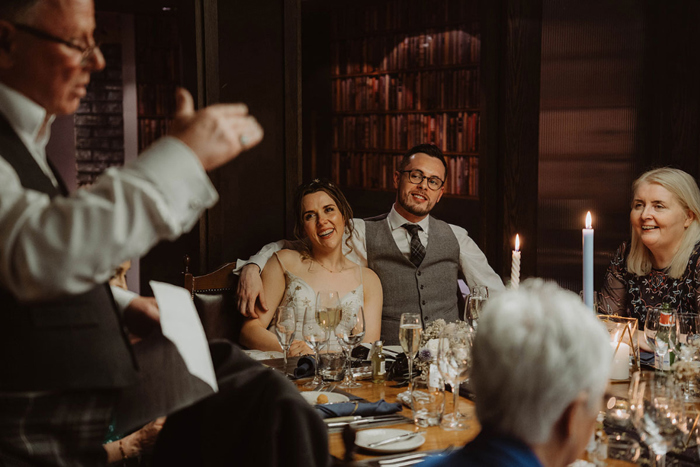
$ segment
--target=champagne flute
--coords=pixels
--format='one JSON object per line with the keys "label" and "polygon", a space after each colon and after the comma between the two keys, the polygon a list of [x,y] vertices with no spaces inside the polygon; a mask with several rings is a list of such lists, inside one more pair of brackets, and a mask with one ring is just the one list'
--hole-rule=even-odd
{"label": "champagne flute", "polygon": [[323,382],[319,374],[319,355],[320,347],[328,341],[328,329],[319,323],[317,319],[317,312],[313,307],[307,306],[305,310],[303,322],[302,333],[304,340],[314,351],[316,362],[315,375],[313,380],[304,385],[305,388],[315,388]]}
{"label": "champagne flute", "polygon": [[400,320],[399,338],[402,348],[408,359],[409,365],[409,396],[412,392],[412,375],[413,361],[419,349],[420,340],[422,332],[422,323],[420,314],[412,313],[402,313]]}
{"label": "champagne flute", "polygon": [[347,368],[344,379],[340,387],[347,388],[352,388],[361,387],[360,383],[356,382],[352,369],[352,351],[363,339],[365,335],[365,324],[363,307],[360,305],[346,308],[343,313],[343,318],[336,329],[336,333],[340,344],[346,356],[346,366]]}
{"label": "champagne flute", "polygon": [[295,308],[292,304],[285,306],[278,306],[276,316],[275,314],[274,329],[281,347],[283,348],[284,365],[285,373],[287,366],[287,355],[290,347],[293,341],[296,328],[296,317]]}
{"label": "champagne flute", "polygon": [[484,305],[488,298],[488,287],[477,285],[471,288],[470,291],[467,302],[464,315],[464,321],[468,322],[475,331],[477,329],[477,325]]}
{"label": "champagne flute", "polygon": [[461,327],[456,323],[449,323],[439,337],[438,356],[438,368],[444,380],[452,386],[454,401],[453,414],[444,415],[441,424],[444,429],[451,430],[467,430],[470,426],[465,423],[466,419],[458,410],[459,388],[461,382],[467,379],[471,368],[473,331],[469,326]]}

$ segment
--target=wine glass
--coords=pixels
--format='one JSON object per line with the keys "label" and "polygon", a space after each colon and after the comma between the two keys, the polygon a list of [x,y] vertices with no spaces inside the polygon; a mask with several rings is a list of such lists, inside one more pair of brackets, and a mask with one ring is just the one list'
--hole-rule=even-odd
{"label": "wine glass", "polygon": [[671,375],[655,374],[649,374],[647,381],[641,381],[640,372],[636,372],[633,376],[630,392],[630,404],[631,420],[641,439],[653,452],[657,466],[664,467],[666,453],[675,446],[682,446],[689,431],[688,420],[685,414],[685,409],[680,386]]}
{"label": "wine glass", "polygon": [[488,286],[480,286],[479,285],[471,287],[464,313],[464,321],[468,322],[475,331],[477,328],[477,324],[481,314],[482,309],[488,298]]}
{"label": "wine glass", "polygon": [[422,332],[422,323],[420,314],[412,313],[402,313],[400,321],[399,339],[403,350],[407,357],[409,365],[409,397],[412,392],[412,375],[413,361],[418,351]]}
{"label": "wine glass", "polygon": [[449,323],[439,337],[438,354],[438,368],[444,380],[452,386],[454,401],[453,414],[444,415],[441,424],[444,429],[451,430],[465,430],[470,427],[466,423],[466,417],[459,413],[458,409],[459,389],[460,384],[468,378],[471,367],[473,331],[469,326],[460,325],[456,323]]}
{"label": "wine glass", "polygon": [[296,328],[296,312],[295,307],[291,305],[277,307],[274,323],[274,329],[281,347],[283,348],[284,366],[285,372],[287,365],[287,355],[290,347],[293,341]]}
{"label": "wine glass", "polygon": [[318,291],[316,298],[316,312],[318,324],[324,327],[330,332],[334,330],[342,318],[342,309],[340,305],[339,295],[337,291]]}
{"label": "wine glass", "polygon": [[304,340],[314,351],[316,363],[316,369],[314,379],[303,386],[306,388],[314,388],[323,383],[319,373],[319,355],[320,347],[328,341],[329,335],[327,326],[321,323],[317,318],[318,313],[313,307],[307,306],[305,310],[303,322],[302,333]]}
{"label": "wine glass", "polygon": [[352,369],[352,351],[363,339],[365,335],[365,324],[363,306],[359,305],[354,307],[348,307],[343,310],[343,316],[341,321],[336,328],[336,335],[343,350],[346,356],[346,369],[344,380],[339,386],[345,388],[352,388],[361,387],[360,383],[356,382]]}
{"label": "wine glass", "polygon": [[[670,345],[675,345],[675,337],[676,315],[674,310],[669,317],[660,307],[648,307],[644,328],[644,333],[648,344],[654,351],[657,360],[655,364],[658,369],[669,369],[664,367],[664,361]],[[671,336],[666,334],[672,333]]]}
{"label": "wine glass", "polygon": [[696,313],[679,313],[677,317],[677,336],[679,344],[687,344],[695,342],[698,339],[700,339],[700,315]]}

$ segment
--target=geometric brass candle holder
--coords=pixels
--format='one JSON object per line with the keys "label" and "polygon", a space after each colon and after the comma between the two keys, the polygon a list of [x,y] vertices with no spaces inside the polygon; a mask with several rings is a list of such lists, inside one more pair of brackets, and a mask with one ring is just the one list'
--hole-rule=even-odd
{"label": "geometric brass candle holder", "polygon": [[640,369],[640,361],[638,339],[638,320],[635,318],[631,318],[613,315],[598,315],[598,317],[605,325],[610,336],[610,342],[612,343],[613,355],[616,355],[621,345],[626,344],[629,348],[630,361],[629,376]]}

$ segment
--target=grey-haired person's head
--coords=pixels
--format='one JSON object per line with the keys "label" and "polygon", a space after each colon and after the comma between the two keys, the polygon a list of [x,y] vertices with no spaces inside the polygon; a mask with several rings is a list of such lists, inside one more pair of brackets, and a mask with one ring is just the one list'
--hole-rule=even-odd
{"label": "grey-haired person's head", "polygon": [[554,426],[572,403],[583,396],[587,402],[585,408],[595,417],[607,383],[612,354],[607,332],[591,310],[585,307],[577,295],[540,279],[531,279],[522,283],[519,290],[508,290],[490,300],[484,310],[475,340],[472,378],[476,399],[476,409],[479,420],[483,427],[500,434],[518,439],[531,446],[549,441]]}

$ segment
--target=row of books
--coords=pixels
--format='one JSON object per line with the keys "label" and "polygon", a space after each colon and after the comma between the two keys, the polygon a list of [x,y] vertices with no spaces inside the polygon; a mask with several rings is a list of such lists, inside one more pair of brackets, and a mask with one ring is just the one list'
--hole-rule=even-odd
{"label": "row of books", "polygon": [[332,121],[333,133],[333,147],[337,149],[356,150],[399,150],[420,144],[432,142],[446,152],[474,153],[479,151],[480,114],[472,112],[456,112],[458,113],[369,115],[355,116],[335,116]]}
{"label": "row of books", "polygon": [[137,84],[138,108],[138,116],[151,116],[155,115],[168,116],[172,116],[175,111],[175,86],[171,84]]}
{"label": "row of books", "polygon": [[480,59],[481,40],[478,24],[474,23],[470,27],[430,29],[414,34],[395,34],[387,36],[374,36],[353,40],[331,43],[331,70],[334,75],[368,73],[409,68],[477,63]]}
{"label": "row of books", "polygon": [[138,118],[139,144],[139,152],[145,149],[158,139],[168,133],[172,120],[161,118],[157,119],[149,118]]}
{"label": "row of books", "polygon": [[[332,155],[331,168],[334,179],[338,185],[358,188],[390,191],[394,189],[393,184],[394,173],[398,170],[402,156],[391,154],[334,151]],[[449,194],[477,198],[479,191],[479,170],[478,157],[470,156],[468,157],[446,157],[447,167],[447,173],[445,183],[445,193]]]}
{"label": "row of books", "polygon": [[456,109],[479,107],[479,75],[477,69],[463,69],[459,70],[428,71],[408,73],[400,73],[396,75],[365,76],[352,78],[336,79],[332,80],[332,103],[334,112],[350,111],[427,110],[451,108]]}
{"label": "row of books", "polygon": [[479,17],[478,0],[392,0],[368,5],[365,1],[331,14],[331,30],[336,37],[344,38],[370,34],[377,32],[423,28],[441,24],[473,21]]}

